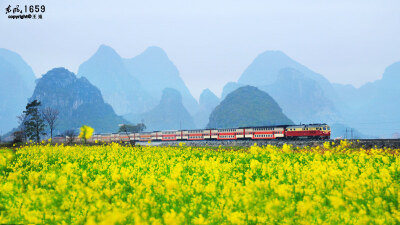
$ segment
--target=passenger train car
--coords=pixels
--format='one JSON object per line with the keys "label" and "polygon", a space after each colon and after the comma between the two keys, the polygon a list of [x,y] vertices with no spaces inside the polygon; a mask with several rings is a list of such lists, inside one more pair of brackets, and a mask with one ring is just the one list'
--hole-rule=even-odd
{"label": "passenger train car", "polygon": [[[88,141],[89,143],[116,142],[128,142],[137,141],[141,142],[156,141],[190,141],[213,140],[260,140],[283,139],[329,139],[331,134],[330,127],[326,124],[302,124],[300,125],[283,125],[271,126],[249,127],[244,127],[224,129],[207,129],[185,130],[177,130],[159,131],[135,133],[123,133],[101,134],[95,134]],[[65,142],[67,138],[58,137],[53,140],[56,142]]]}

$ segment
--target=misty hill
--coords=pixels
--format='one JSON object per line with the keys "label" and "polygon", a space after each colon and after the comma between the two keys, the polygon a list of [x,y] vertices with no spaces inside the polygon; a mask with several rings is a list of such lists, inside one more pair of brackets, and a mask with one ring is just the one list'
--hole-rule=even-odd
{"label": "misty hill", "polygon": [[[266,85],[258,86],[259,89],[270,94],[273,99],[277,102],[287,116],[297,123],[312,123],[336,121],[340,120],[340,114],[335,107],[333,102],[327,97],[322,87],[314,80],[306,77],[304,74],[297,70],[292,68],[285,68],[280,70],[276,79],[272,84]],[[223,94],[224,95],[233,89],[244,86],[240,84],[231,82],[224,87]]]}
{"label": "misty hill", "polygon": [[393,133],[400,131],[400,121],[399,117],[400,113],[400,106],[399,102],[400,96],[400,90],[399,86],[400,82],[400,62],[396,62],[386,68],[381,79],[373,82],[370,82],[357,89],[351,86],[339,85],[335,85],[337,92],[341,94],[341,100],[345,103],[342,106],[344,113],[346,123],[356,128],[364,133],[374,135],[378,134],[382,137],[391,137]]}
{"label": "misty hill", "polygon": [[68,129],[75,129],[80,127],[83,125],[88,125],[94,128],[96,132],[116,132],[118,129],[118,124],[126,123],[127,121],[116,115],[114,111],[110,105],[105,103],[102,97],[101,92],[84,77],[78,78],[71,72],[64,68],[56,68],[49,71],[39,79],[38,79],[36,87],[30,101],[37,99],[42,103],[42,107],[50,107],[59,111],[59,120],[56,129],[58,132],[62,132]]}
{"label": "misty hill", "polygon": [[276,102],[271,96],[255,87],[249,86],[245,86],[239,88],[226,96],[226,97],[214,110],[211,114],[209,122],[207,126],[209,128],[225,128],[247,126],[264,126],[271,125],[294,124],[288,117],[283,114],[282,110]]}
{"label": "misty hill", "polygon": [[230,82],[225,85],[222,95],[222,98],[233,90],[245,85],[253,85],[270,94],[278,103],[282,108],[284,113],[290,117],[295,123],[324,122],[335,122],[342,119],[340,111],[336,108],[336,104],[340,101],[335,92],[334,89],[327,79],[295,61],[280,51],[266,51],[256,57],[243,73],[237,83]]}
{"label": "misty hill", "polygon": [[243,84],[257,86],[263,86],[273,84],[278,78],[281,70],[287,68],[291,68],[296,70],[302,73],[305,77],[313,80],[317,82],[320,86],[326,93],[326,96],[332,100],[336,98],[335,92],[331,84],[325,77],[320,74],[316,73],[303,65],[295,61],[282,52],[280,51],[265,51],[256,57],[250,65],[246,69],[242,74],[238,81],[239,84]]}
{"label": "misty hill", "polygon": [[220,102],[220,101],[216,95],[208,89],[203,90],[203,91],[200,96],[199,103],[200,108],[198,112],[196,113],[195,117],[195,121],[198,128],[205,128],[209,120],[209,117],[211,113]]}
{"label": "misty hill", "polygon": [[164,50],[158,47],[153,46],[146,49],[144,52],[137,56],[129,59],[124,59],[124,64],[129,72],[141,83],[143,88],[155,99],[158,101],[161,99],[162,93],[165,88],[172,88],[178,90],[181,94],[183,103],[187,110],[193,115],[199,109],[197,101],[193,97],[180,76],[177,68],[170,60]]}
{"label": "misty hill", "polygon": [[101,45],[95,54],[88,60],[80,65],[78,72],[78,76],[85,77],[94,85],[100,89],[104,97],[104,100],[112,106],[117,114],[125,114],[133,112],[139,113],[147,111],[156,105],[156,101],[148,94],[138,80],[129,73],[125,66],[121,57],[110,47],[103,45]]}
{"label": "misty hill", "polygon": [[350,107],[352,107],[347,103],[353,102],[351,106],[355,106],[353,104],[357,104],[360,102],[354,100],[357,96],[357,88],[350,84],[343,85],[343,84],[332,83],[333,88],[334,88],[337,95],[340,100],[340,104],[337,105],[340,110],[344,112]]}
{"label": "misty hill", "polygon": [[278,103],[282,108],[285,114],[297,123],[312,123],[336,121],[339,120],[338,113],[335,108],[333,102],[329,99],[321,86],[314,80],[306,77],[304,74],[297,70],[292,68],[286,68],[279,71],[277,80],[272,84],[260,87],[260,89],[270,94]]}
{"label": "misty hill", "polygon": [[163,90],[161,99],[158,105],[153,109],[145,113],[139,114],[134,114],[126,115],[125,118],[131,122],[134,123],[142,122],[143,121],[147,128],[146,131],[165,130],[188,129],[194,129],[195,125],[193,119],[190,114],[183,105],[182,100],[181,94],[176,90],[171,88],[167,88]]}
{"label": "misty hill", "polygon": [[18,125],[16,116],[21,115],[23,110],[24,110],[28,99],[31,95],[33,91],[35,83],[35,76],[30,66],[16,53],[6,49],[0,48],[0,133],[6,133]]}

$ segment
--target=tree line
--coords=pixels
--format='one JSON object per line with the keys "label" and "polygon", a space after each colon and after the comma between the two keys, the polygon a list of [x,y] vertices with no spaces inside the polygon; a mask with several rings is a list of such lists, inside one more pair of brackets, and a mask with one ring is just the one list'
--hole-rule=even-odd
{"label": "tree line", "polygon": [[26,105],[25,109],[21,115],[17,116],[19,124],[18,130],[13,133],[14,138],[14,142],[23,142],[29,140],[40,142],[42,136],[47,135],[46,131],[46,127],[48,127],[50,131],[50,138],[53,139],[53,132],[57,124],[57,121],[59,117],[59,112],[55,109],[48,107],[42,109],[40,108],[41,104],[39,101],[35,100]]}
{"label": "tree line", "polygon": [[[17,131],[13,132],[14,139],[14,143],[20,142],[24,142],[30,140],[39,143],[43,137],[49,134],[46,131],[46,130],[50,132],[50,140],[54,139],[53,138],[53,133],[58,123],[59,115],[59,111],[53,108],[49,107],[42,108],[40,101],[34,100],[26,105],[25,109],[21,115],[17,117],[19,125]],[[120,125],[118,132],[125,133],[135,133],[144,131],[146,128],[145,124],[142,122],[135,125],[129,124],[124,124]],[[64,131],[62,136],[67,137],[71,140],[79,134],[73,129]],[[86,141],[87,135],[87,130],[91,130],[90,133],[92,134],[94,130],[90,127],[83,125],[81,128],[81,132],[79,136],[83,136]],[[85,131],[82,135],[82,129]]]}

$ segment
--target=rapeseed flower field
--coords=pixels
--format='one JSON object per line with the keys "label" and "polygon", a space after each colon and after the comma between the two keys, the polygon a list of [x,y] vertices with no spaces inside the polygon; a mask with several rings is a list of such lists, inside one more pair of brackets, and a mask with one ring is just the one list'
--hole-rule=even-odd
{"label": "rapeseed flower field", "polygon": [[32,145],[18,148],[14,151],[0,148],[0,223],[73,224],[283,224],[400,224],[400,165],[399,150],[383,149],[354,149],[345,141],[334,147],[328,142],[322,147],[297,149],[287,145],[280,148],[271,146],[238,149],[177,146],[179,147],[160,147],[152,146],[132,147],[116,144],[92,146]]}

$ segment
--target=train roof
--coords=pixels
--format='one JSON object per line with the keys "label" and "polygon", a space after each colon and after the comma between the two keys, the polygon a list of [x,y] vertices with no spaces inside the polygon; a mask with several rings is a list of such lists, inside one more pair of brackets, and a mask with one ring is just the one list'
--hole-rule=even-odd
{"label": "train roof", "polygon": [[253,126],[239,127],[240,128],[265,128],[280,127],[286,127],[291,125],[271,125],[269,126]]}
{"label": "train roof", "polygon": [[145,134],[149,134],[155,132],[169,132],[188,131],[195,131],[214,130],[233,129],[237,129],[256,128],[265,128],[284,127],[282,128],[290,127],[309,126],[315,126],[328,125],[325,123],[313,123],[309,124],[299,124],[289,125],[285,124],[279,125],[259,126],[245,126],[233,128],[214,128],[196,129],[192,129],[172,130],[164,130],[140,132],[128,132],[108,133],[97,133],[94,135],[102,135],[121,134],[119,133],[126,134],[140,134],[138,133]]}
{"label": "train roof", "polygon": [[323,126],[328,124],[325,123],[316,123],[312,124],[306,124],[294,125],[290,125],[286,127],[297,127],[302,126],[306,127],[315,126]]}
{"label": "train roof", "polygon": [[211,130],[207,128],[208,129],[191,129],[177,130],[180,131],[194,131],[207,130]]}

